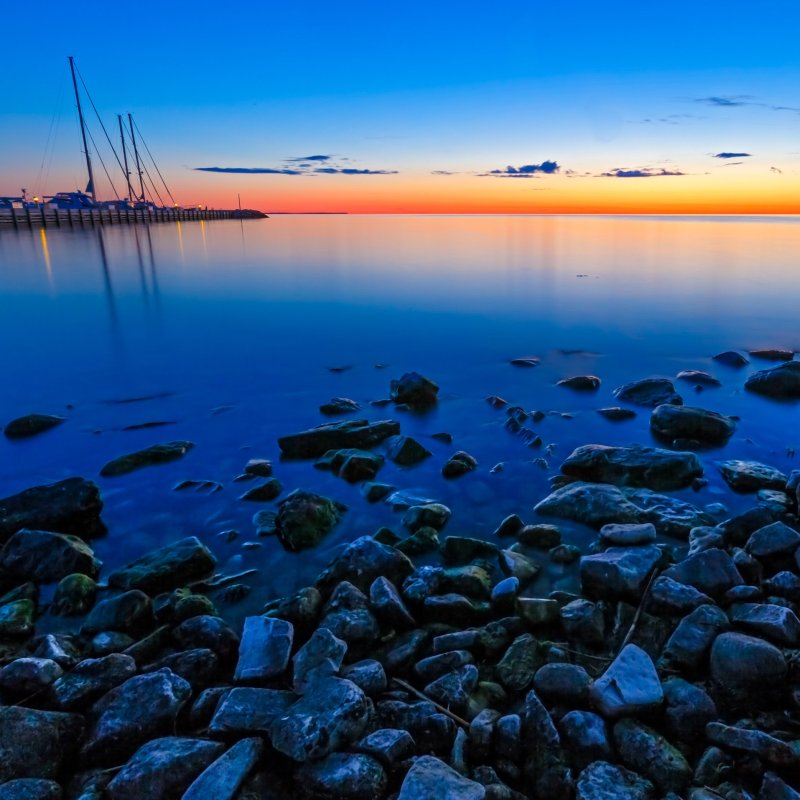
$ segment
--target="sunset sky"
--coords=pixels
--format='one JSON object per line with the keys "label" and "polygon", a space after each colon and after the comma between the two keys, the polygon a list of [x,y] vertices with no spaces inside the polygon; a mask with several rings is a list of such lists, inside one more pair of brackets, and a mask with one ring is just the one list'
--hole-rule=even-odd
{"label": "sunset sky", "polygon": [[[75,4],[49,1],[34,4],[14,3],[3,11],[4,76],[0,84],[0,196],[82,189],[86,182],[67,61],[73,54],[115,145],[118,139],[116,113],[132,112],[178,203],[234,208],[240,192],[243,205],[267,211],[325,211],[411,213],[800,213],[800,4],[788,0],[747,3],[536,2],[272,3]],[[125,193],[123,178],[90,107],[85,109],[93,136],[120,195]],[[111,200],[115,193],[96,162],[98,197]]]}

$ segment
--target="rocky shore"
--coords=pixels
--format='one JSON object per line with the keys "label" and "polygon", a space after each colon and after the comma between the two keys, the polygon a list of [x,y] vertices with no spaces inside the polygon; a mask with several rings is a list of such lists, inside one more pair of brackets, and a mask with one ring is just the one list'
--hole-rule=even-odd
{"label": "rocky shore", "polygon": [[[314,582],[233,626],[214,605],[220,589],[233,601],[247,592],[246,576],[219,574],[212,549],[193,536],[167,544],[114,571],[104,571],[90,544],[103,531],[101,490],[90,480],[72,478],[0,499],[0,800],[115,800],[303,798],[310,800],[612,800],[790,800],[800,798],[800,470],[787,474],[759,461],[708,459],[707,449],[724,445],[736,430],[738,419],[685,403],[671,381],[647,379],[621,386],[614,394],[622,406],[597,410],[611,421],[647,412],[657,446],[585,444],[563,460],[547,497],[500,520],[488,539],[449,529],[450,508],[377,480],[387,459],[409,470],[433,455],[394,420],[345,419],[284,436],[277,443],[285,458],[313,460],[314,466],[361,486],[365,502],[387,501],[402,511],[403,534],[385,527],[349,541]],[[268,459],[252,459],[240,475],[249,485],[242,499],[262,504],[253,517],[258,536],[275,536],[289,552],[318,546],[349,511],[341,502],[304,489],[285,492]],[[789,354],[746,380],[748,391],[790,402],[800,397],[800,363]],[[438,385],[414,372],[392,381],[385,407],[422,414],[437,403]],[[730,516],[721,504],[695,505],[668,492],[704,487],[708,468],[717,469],[732,492],[752,496],[751,508]],[[113,459],[100,474],[114,476],[183,458],[193,443],[176,440]],[[539,596],[529,588],[546,561],[575,566],[580,590]],[[513,433],[535,449],[537,414],[493,396],[486,400]],[[5,435],[21,440],[65,423],[62,418],[33,415],[8,424]],[[466,481],[480,466],[468,452],[456,451],[440,467],[446,480]],[[583,552],[568,539],[568,521],[594,528],[596,541]],[[596,392],[601,379],[577,374],[564,381],[564,391]],[[358,413],[359,405],[346,398],[334,398],[320,409],[327,416]],[[696,386],[713,386],[713,375],[694,371],[677,377]],[[53,618],[67,626],[56,633],[46,631]],[[513,366],[536,367],[528,357]]]}

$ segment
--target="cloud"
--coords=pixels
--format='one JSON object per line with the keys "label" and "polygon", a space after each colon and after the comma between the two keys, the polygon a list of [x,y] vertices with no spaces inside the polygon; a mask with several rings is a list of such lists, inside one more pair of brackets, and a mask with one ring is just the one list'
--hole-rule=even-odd
{"label": "cloud", "polygon": [[746,95],[735,95],[733,96],[711,96],[703,98],[695,98],[695,102],[716,107],[734,107],[747,105],[751,105],[752,96]]}
{"label": "cloud", "polygon": [[329,161],[332,157],[332,155],[319,154],[302,157],[296,157],[287,159],[287,163],[296,162],[309,162],[313,161],[318,162],[324,162]]}
{"label": "cloud", "polygon": [[555,161],[546,160],[538,164],[528,164],[518,167],[508,166],[503,169],[496,169],[484,173],[480,173],[480,177],[527,178],[534,177],[536,173],[553,174],[560,170],[560,165]]}
{"label": "cloud", "polygon": [[671,114],[664,117],[654,118],[649,117],[647,118],[636,120],[632,120],[632,124],[660,124],[679,125],[681,120],[685,120],[704,119],[704,117],[693,114]]}
{"label": "cloud", "polygon": [[738,165],[741,165],[745,162],[739,161],[729,161],[719,166],[726,167]]}
{"label": "cloud", "polygon": [[319,154],[310,156],[287,159],[284,163],[291,166],[273,168],[269,167],[225,167],[213,166],[192,168],[197,171],[234,174],[264,174],[298,176],[331,175],[335,174],[348,175],[382,175],[397,174],[397,170],[359,168],[344,166],[343,163],[352,161],[346,158],[337,158],[335,162],[330,161],[334,156]]}
{"label": "cloud", "polygon": [[778,174],[783,174],[783,171],[777,167],[771,166],[770,171],[775,173]]}
{"label": "cloud", "polygon": [[617,168],[600,174],[599,177],[636,178],[663,177],[664,176],[683,176],[687,174],[678,170],[673,170],[646,168],[630,169]]}
{"label": "cloud", "polygon": [[454,171],[442,170],[433,170],[430,174],[434,175],[447,176],[451,175],[460,174],[460,173]]}
{"label": "cloud", "polygon": [[736,158],[751,157],[752,154],[744,152],[721,152],[719,153],[713,154],[713,158],[724,159],[731,159]]}
{"label": "cloud", "polygon": [[250,167],[225,167],[212,166],[208,167],[196,167],[192,170],[217,173],[244,174],[271,174],[294,175],[299,175],[306,174],[302,171],[297,169],[283,169]]}
{"label": "cloud", "polygon": [[398,174],[398,171],[394,170],[376,170],[368,169],[346,168],[339,168],[328,167],[324,168],[317,168],[313,170],[314,173],[329,174],[358,175],[385,175]]}

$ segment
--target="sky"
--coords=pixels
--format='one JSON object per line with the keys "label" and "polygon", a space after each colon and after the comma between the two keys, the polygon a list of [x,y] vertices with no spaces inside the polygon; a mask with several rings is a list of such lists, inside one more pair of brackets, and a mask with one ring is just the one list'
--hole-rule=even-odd
{"label": "sky", "polygon": [[[156,6],[88,1],[80,5],[45,0],[35,4],[13,3],[3,10],[4,79],[0,80],[0,195],[18,195],[21,187],[39,195],[85,188],[86,176],[67,60],[71,54],[118,151],[117,114],[131,113],[176,202],[220,208],[251,207],[270,212],[800,214],[800,4],[791,0],[752,2],[560,2],[435,2],[373,3],[173,2]],[[126,195],[127,186],[89,102],[84,95],[100,200]],[[171,202],[148,158],[144,158],[165,202]]]}

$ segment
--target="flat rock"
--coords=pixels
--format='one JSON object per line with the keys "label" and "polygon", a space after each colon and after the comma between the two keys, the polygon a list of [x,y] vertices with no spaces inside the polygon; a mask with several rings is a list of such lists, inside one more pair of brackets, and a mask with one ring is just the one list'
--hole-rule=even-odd
{"label": "flat rock", "polygon": [[590,695],[596,706],[606,718],[616,718],[635,715],[657,709],[663,701],[663,690],[653,662],[644,650],[633,644],[628,644],[624,648],[601,676],[593,684],[590,690]]}
{"label": "flat rock", "polygon": [[739,603],[732,607],[730,613],[730,619],[735,627],[755,636],[759,636],[783,646],[796,647],[800,644],[800,621],[792,610],[781,605],[753,603]]}
{"label": "flat rock", "polygon": [[89,546],[81,539],[76,536],[45,531],[22,529],[13,534],[0,552],[0,569],[12,576],[26,580],[44,583],[57,581],[73,573],[80,573],[93,577],[97,576],[102,562],[97,559]]}
{"label": "flat rock", "polygon": [[183,795],[182,800],[233,800],[242,784],[261,756],[263,749],[263,740],[255,737],[239,740],[229,750],[219,757],[196,778]]}
{"label": "flat rock", "polygon": [[210,550],[195,537],[191,536],[165,546],[147,554],[110,574],[108,578],[109,585],[122,590],[137,589],[153,595],[180,587],[209,575],[216,564],[216,560]]}
{"label": "flat rock", "polygon": [[745,388],[753,392],[773,398],[780,399],[800,399],[800,361],[788,361],[775,367],[756,372],[749,376],[745,384]]}
{"label": "flat rock", "polygon": [[31,437],[51,429],[61,424],[67,419],[63,416],[40,414],[36,413],[17,418],[6,424],[3,431],[5,436],[9,439],[21,439]]}
{"label": "flat rock", "polygon": [[764,349],[749,350],[749,353],[752,357],[759,358],[764,360],[784,362],[793,360],[794,354],[793,350],[781,348],[768,348]]}
{"label": "flat rock", "polygon": [[219,702],[209,725],[209,733],[225,737],[254,735],[267,736],[274,721],[282,716],[297,698],[295,694],[289,691],[264,688],[244,687],[235,687],[226,693]]}
{"label": "flat rock", "polygon": [[402,784],[398,800],[484,800],[486,793],[485,787],[464,777],[439,759],[431,756],[422,756],[415,759]]}
{"label": "flat rock", "polygon": [[283,490],[283,486],[277,478],[271,477],[265,481],[249,489],[241,495],[239,499],[251,502],[270,502],[278,497]]}
{"label": "flat rock", "polygon": [[597,413],[604,417],[604,418],[614,422],[625,421],[636,417],[636,412],[630,409],[615,406],[597,409]]}
{"label": "flat rock", "polygon": [[719,722],[709,722],[705,730],[706,736],[710,742],[738,754],[752,755],[775,767],[796,771],[800,769],[800,753],[788,743],[759,730],[734,726],[729,726]]}
{"label": "flat rock", "polygon": [[263,681],[281,675],[287,668],[293,642],[294,630],[292,623],[274,617],[252,616],[245,619],[239,650],[239,657],[234,676],[235,681],[244,682]]}
{"label": "flat rock", "polygon": [[655,796],[654,786],[636,773],[619,766],[600,760],[591,764],[582,771],[578,777],[576,787],[576,800],[652,800]]}
{"label": "flat rock", "polygon": [[105,477],[117,477],[145,467],[158,465],[172,462],[183,457],[194,447],[194,443],[187,441],[173,441],[154,445],[114,459],[103,466],[99,473]]}
{"label": "flat rock", "polygon": [[735,492],[748,493],[756,492],[762,489],[783,489],[788,479],[787,475],[772,467],[759,462],[746,460],[725,460],[716,463],[725,481]]}
{"label": "flat rock", "polygon": [[683,400],[675,390],[671,381],[667,379],[642,379],[624,385],[614,390],[613,394],[619,400],[637,405],[653,408],[662,404],[682,405]]}
{"label": "flat rock", "polygon": [[724,445],[737,428],[733,419],[709,410],[695,407],[661,404],[653,410],[650,420],[650,428],[654,435],[669,442],[680,440],[692,441],[708,445]]}
{"label": "flat rock", "polygon": [[278,445],[285,456],[292,458],[312,458],[324,455],[327,451],[351,448],[367,449],[400,432],[400,423],[390,420],[371,422],[363,420],[350,420],[325,424],[302,432],[278,438]]}
{"label": "flat rock", "polygon": [[585,445],[574,450],[561,466],[562,473],[582,481],[661,490],[679,489],[690,485],[693,480],[703,474],[702,464],[695,454],[688,452],[678,452],[641,446],[623,447],[612,447],[601,445]]}
{"label": "flat rock", "polygon": [[580,572],[582,591],[589,596],[603,599],[608,598],[621,599],[636,603],[640,600],[651,573],[662,557],[660,549],[652,545],[631,547],[613,547],[602,553],[582,557],[580,563]]}
{"label": "flat rock", "polygon": [[318,494],[298,489],[292,492],[279,503],[279,511],[275,521],[275,528],[280,541],[287,550],[296,551],[315,546],[336,526],[346,509],[344,504]]}

